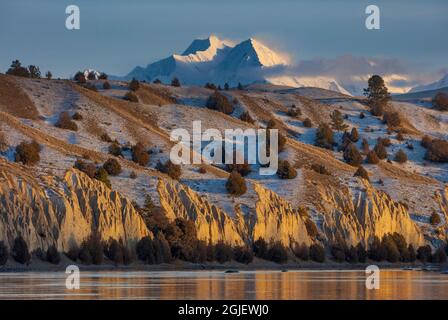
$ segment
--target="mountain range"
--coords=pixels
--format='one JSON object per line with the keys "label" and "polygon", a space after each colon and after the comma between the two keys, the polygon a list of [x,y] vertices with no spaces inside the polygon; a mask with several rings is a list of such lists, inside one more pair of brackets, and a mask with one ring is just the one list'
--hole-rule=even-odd
{"label": "mountain range", "polygon": [[[173,54],[166,58],[150,63],[145,67],[137,66],[126,75],[120,77],[112,76],[111,79],[128,81],[134,78],[141,81],[151,82],[157,79],[164,83],[170,83],[173,78],[177,77],[181,83],[191,85],[203,85],[207,83],[223,86],[226,82],[232,87],[236,87],[240,83],[244,85],[259,83],[293,87],[315,87],[334,91],[351,96],[362,96],[365,85],[369,76],[376,73],[381,74],[392,93],[399,94],[427,91],[448,87],[448,73],[437,81],[429,84],[416,86],[412,88],[403,88],[394,86],[395,81],[408,77],[392,71],[388,74],[373,68],[379,63],[373,59],[348,56],[332,61],[328,64],[323,63],[318,70],[311,72],[306,66],[322,63],[320,60],[312,61],[302,61],[297,64],[291,63],[287,55],[270,48],[258,40],[251,38],[236,44],[228,40],[224,40],[212,35],[204,39],[196,39],[180,54]],[[349,75],[344,73],[339,75],[340,70],[355,64],[355,68],[364,70],[364,73]]]}
{"label": "mountain range", "polygon": [[276,85],[284,85],[294,87],[317,87],[340,92],[350,96],[350,92],[340,85],[335,78],[323,76],[302,76],[287,71],[291,65],[286,56],[268,47],[256,39],[251,38],[235,45],[229,41],[220,39],[213,35],[205,39],[196,39],[191,44],[182,54],[174,54],[164,59],[149,64],[145,67],[136,67],[121,79],[128,80],[133,78],[150,82],[158,79],[165,83],[169,83],[175,76],[183,83],[194,85],[202,85],[208,82],[223,86],[226,82],[231,86],[236,86],[240,83],[244,85],[254,83],[268,83]]}

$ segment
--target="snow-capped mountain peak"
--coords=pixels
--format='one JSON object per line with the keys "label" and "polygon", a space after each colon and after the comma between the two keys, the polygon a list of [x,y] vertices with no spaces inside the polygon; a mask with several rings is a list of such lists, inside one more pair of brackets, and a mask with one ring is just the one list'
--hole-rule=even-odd
{"label": "snow-capped mountain peak", "polygon": [[254,38],[250,38],[250,39],[246,41],[251,47],[256,54],[259,61],[262,66],[269,67],[280,65],[287,65],[288,61],[280,54],[272,50]]}
{"label": "snow-capped mountain peak", "polygon": [[251,38],[240,43],[230,50],[227,56],[220,65],[219,69],[223,71],[236,71],[237,69],[255,67],[271,67],[281,65],[286,65],[287,61],[279,54],[270,49],[257,40]]}
{"label": "snow-capped mountain peak", "polygon": [[327,89],[348,93],[335,79],[322,77],[314,79],[305,78],[295,74],[285,74],[288,67],[288,58],[283,54],[275,51],[256,39],[250,38],[235,45],[231,42],[212,35],[208,39],[195,39],[182,54],[174,54],[166,58],[150,64],[146,68],[138,67],[134,68],[124,79],[130,79],[135,78],[140,80],[153,81],[157,79],[168,84],[175,76],[184,84],[202,85],[208,82],[223,86],[226,82],[231,86],[235,86],[239,83],[245,84],[258,83],[267,83],[296,86],[296,87],[310,85]]}
{"label": "snow-capped mountain peak", "polygon": [[[180,55],[175,55],[177,59],[182,60],[190,61],[203,62],[212,61],[219,53],[219,51],[228,49],[232,46],[231,42],[226,40],[222,40],[212,34],[211,36],[205,39],[195,39],[185,51]],[[179,57],[188,57],[186,58],[181,58]]]}
{"label": "snow-capped mountain peak", "polygon": [[190,45],[182,54],[184,56],[190,55],[191,54],[195,54],[199,52],[216,51],[225,47],[229,47],[232,45],[230,41],[225,40],[221,40],[221,39],[214,35],[210,35],[208,38],[204,39],[195,39]]}

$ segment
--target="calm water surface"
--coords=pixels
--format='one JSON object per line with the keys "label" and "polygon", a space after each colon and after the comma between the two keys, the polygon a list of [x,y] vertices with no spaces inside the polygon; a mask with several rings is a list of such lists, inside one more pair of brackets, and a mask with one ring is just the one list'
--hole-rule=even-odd
{"label": "calm water surface", "polygon": [[363,299],[448,299],[448,275],[435,272],[389,270],[381,271],[380,290],[366,290],[365,285],[365,271],[320,271],[251,271],[229,274],[219,271],[212,271],[122,272],[81,272],[81,290],[67,290],[65,286],[65,272],[0,273],[0,299],[220,299]]}

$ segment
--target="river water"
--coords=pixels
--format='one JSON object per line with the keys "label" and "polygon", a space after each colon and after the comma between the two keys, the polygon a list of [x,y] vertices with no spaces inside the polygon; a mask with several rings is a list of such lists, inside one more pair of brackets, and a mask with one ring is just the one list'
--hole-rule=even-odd
{"label": "river water", "polygon": [[59,272],[0,273],[0,299],[212,299],[216,300],[235,299],[329,299],[333,300],[342,299],[448,299],[448,275],[437,272],[393,270],[385,270],[380,272],[380,288],[376,290],[367,290],[365,284],[366,276],[364,270],[358,271],[307,271],[302,270],[285,272],[277,271],[242,271],[238,273],[225,273],[221,271],[170,271],[160,272],[116,271],[108,272],[102,271],[80,272],[80,290],[70,290],[66,288],[66,275],[63,271]]}

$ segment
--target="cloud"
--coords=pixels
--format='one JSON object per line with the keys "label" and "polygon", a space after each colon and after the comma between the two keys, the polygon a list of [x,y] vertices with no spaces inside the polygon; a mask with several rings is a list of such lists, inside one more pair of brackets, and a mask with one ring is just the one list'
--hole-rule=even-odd
{"label": "cloud", "polygon": [[[300,80],[303,79],[305,83],[318,83],[320,79],[335,80],[354,95],[362,95],[364,89],[367,85],[368,78],[375,74],[382,76],[391,93],[403,93],[408,92],[411,88],[436,81],[448,73],[448,68],[438,70],[431,73],[418,72],[418,67],[414,65],[410,65],[404,60],[396,58],[382,57],[357,56],[350,54],[346,54],[332,58],[325,58],[301,60],[297,60],[292,56],[286,52],[277,39],[273,38],[266,34],[257,34],[254,38],[268,48],[274,48],[275,53],[288,63],[285,65],[275,66],[259,70],[240,70],[242,75],[246,71],[253,77],[264,78],[281,78],[285,79],[289,77]],[[229,40],[234,44],[239,42]]]}
{"label": "cloud", "polygon": [[[357,56],[347,54],[330,59],[317,59],[303,60],[292,66],[285,66],[272,69],[266,72],[271,76],[286,75],[304,77],[322,77],[333,78],[340,84],[356,95],[362,94],[362,89],[366,86],[368,78],[375,73],[382,76],[391,93],[404,93],[415,86],[434,81],[434,80],[441,75],[417,73],[404,61],[396,58],[384,58]],[[446,74],[443,69],[438,72],[438,74]]]}
{"label": "cloud", "polygon": [[403,62],[397,59],[381,58],[375,58],[359,57],[351,55],[345,55],[330,59],[307,60],[302,61],[295,67],[297,72],[304,73],[309,75],[314,74],[318,74],[336,77],[350,77],[355,75],[372,74],[376,73],[378,74],[393,73],[400,74],[406,72],[406,67]]}

